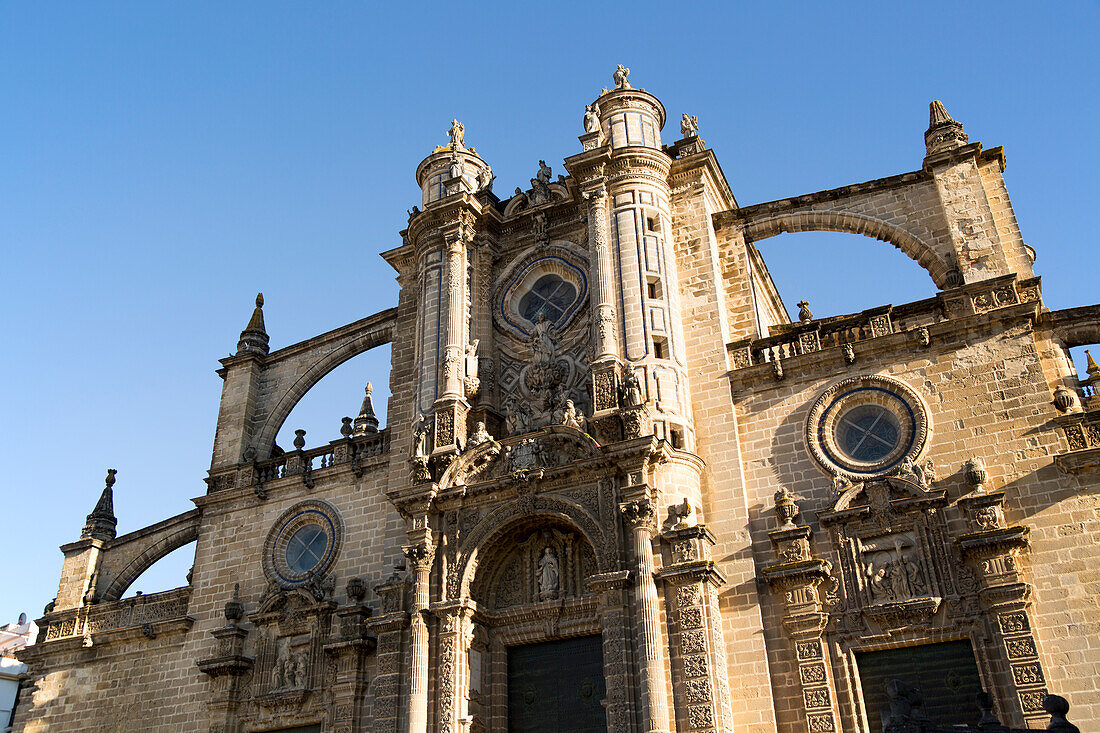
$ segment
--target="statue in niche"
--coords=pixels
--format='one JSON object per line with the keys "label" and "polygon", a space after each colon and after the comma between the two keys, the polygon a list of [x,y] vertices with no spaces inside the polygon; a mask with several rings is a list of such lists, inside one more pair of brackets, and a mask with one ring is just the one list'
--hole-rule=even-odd
{"label": "statue in niche", "polygon": [[556,360],[557,355],[556,332],[554,325],[548,318],[545,310],[540,310],[536,315],[533,334],[530,341],[533,353],[533,366],[540,368],[547,368],[552,366]]}
{"label": "statue in niche", "polygon": [[624,364],[622,371],[622,380],[620,388],[620,399],[624,407],[634,407],[642,404],[642,392],[640,382],[635,371]]}
{"label": "statue in niche", "polygon": [[539,575],[538,579],[539,589],[539,600],[555,599],[558,595],[560,581],[559,562],[556,552],[548,546],[544,549],[538,564]]}
{"label": "statue in niche", "polygon": [[461,148],[464,144],[464,125],[458,122],[457,119],[453,119],[451,126],[448,132],[451,147],[456,148]]}
{"label": "statue in niche", "polygon": [[617,89],[630,89],[631,87],[627,79],[630,73],[629,69],[620,64],[619,63],[616,70],[613,74],[613,79]]}
{"label": "statue in niche", "polygon": [[469,438],[467,445],[470,448],[474,448],[488,442],[493,442],[493,436],[487,432],[484,421],[477,421],[474,432]]}
{"label": "statue in niche", "polygon": [[600,130],[599,108],[597,103],[586,105],[584,116],[584,129],[586,133],[594,133]]}
{"label": "statue in niche", "polygon": [[272,681],[272,690],[281,690],[285,685],[285,679],[284,674],[285,660],[281,655],[275,662],[271,673]]}
{"label": "statue in niche", "polygon": [[681,126],[680,126],[683,139],[698,137],[698,120],[697,116],[690,116],[686,113],[682,114]]}
{"label": "statue in niche", "polygon": [[450,178],[455,179],[461,178],[462,172],[462,168],[457,153],[451,159],[449,166],[449,174]]}
{"label": "statue in niche", "polygon": [[293,681],[295,688],[300,689],[306,687],[307,665],[306,657],[303,652],[297,655],[294,665]]}

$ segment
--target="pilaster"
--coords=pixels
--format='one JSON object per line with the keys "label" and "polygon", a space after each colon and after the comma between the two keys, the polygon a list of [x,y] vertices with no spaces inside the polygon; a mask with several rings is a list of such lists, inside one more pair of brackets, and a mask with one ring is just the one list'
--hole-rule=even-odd
{"label": "pilaster", "polygon": [[975,572],[979,585],[979,597],[992,621],[989,626],[996,643],[993,647],[998,662],[999,685],[1009,693],[1005,712],[1014,719],[1026,721],[1028,727],[1034,727],[1046,717],[1043,702],[1048,692],[1030,615],[1032,587],[1020,577],[1018,557],[1029,549],[1029,529],[1022,525],[1007,525],[1003,511],[1005,491],[987,492],[980,488],[957,501],[967,518],[968,531],[958,536],[956,542],[962,556]]}
{"label": "pilaster", "polygon": [[810,733],[830,733],[837,730],[838,711],[830,655],[822,634],[829,620],[818,587],[830,577],[831,562],[811,553],[811,527],[794,525],[794,519],[798,513],[796,504],[784,488],[775,494],[776,512],[780,516],[781,528],[767,533],[773,545],[776,561],[762,569],[762,577],[783,599],[783,624],[790,639],[801,691],[802,715]]}

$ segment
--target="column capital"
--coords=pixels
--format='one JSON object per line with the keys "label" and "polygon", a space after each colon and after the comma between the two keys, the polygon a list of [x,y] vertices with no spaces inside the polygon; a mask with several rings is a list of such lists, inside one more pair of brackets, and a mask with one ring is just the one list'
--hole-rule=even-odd
{"label": "column capital", "polygon": [[430,568],[434,560],[435,554],[435,547],[427,541],[423,541],[410,545],[404,546],[402,550],[407,559],[412,570],[417,571]]}
{"label": "column capital", "polygon": [[650,530],[655,528],[656,522],[656,510],[652,501],[648,498],[641,498],[621,504],[619,508],[624,520],[629,528]]}

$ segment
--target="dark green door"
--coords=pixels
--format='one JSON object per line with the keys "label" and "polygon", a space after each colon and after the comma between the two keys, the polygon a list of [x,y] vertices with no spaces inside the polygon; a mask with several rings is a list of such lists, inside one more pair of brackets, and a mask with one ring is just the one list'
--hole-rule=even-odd
{"label": "dark green door", "polygon": [[874,731],[880,723],[882,711],[888,709],[889,702],[885,687],[891,680],[896,679],[920,689],[923,700],[922,710],[930,720],[944,726],[977,722],[977,709],[974,702],[976,694],[983,689],[970,641],[953,641],[856,654],[869,728]]}
{"label": "dark green door", "polygon": [[606,717],[602,701],[605,696],[601,636],[591,636],[508,648],[508,716],[510,733],[606,733]]}

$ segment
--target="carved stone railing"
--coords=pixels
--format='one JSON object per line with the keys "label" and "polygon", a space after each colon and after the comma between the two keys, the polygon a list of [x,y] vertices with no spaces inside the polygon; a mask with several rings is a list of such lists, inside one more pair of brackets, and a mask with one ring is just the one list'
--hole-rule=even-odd
{"label": "carved stone railing", "polygon": [[252,486],[260,487],[283,478],[298,476],[306,485],[311,485],[316,476],[325,474],[326,470],[349,464],[356,475],[360,474],[364,466],[373,459],[387,454],[390,446],[389,431],[384,430],[366,436],[340,439],[316,448],[295,450],[261,462],[246,463],[212,474],[207,480],[210,493],[241,487]]}
{"label": "carved stone railing", "polygon": [[785,360],[829,349],[840,348],[898,333],[912,333],[917,340],[928,339],[927,327],[949,320],[1039,300],[1041,294],[1039,277],[1019,281],[1014,274],[938,293],[935,297],[899,306],[885,305],[853,314],[774,326],[772,336],[739,340],[728,345],[733,370],[739,370],[762,364]]}
{"label": "carved stone railing", "polygon": [[130,628],[140,628],[146,636],[153,634],[153,625],[161,622],[187,619],[188,606],[191,594],[191,586],[151,594],[134,596],[130,598],[49,614],[39,621],[39,643],[74,637],[90,637],[107,632]]}
{"label": "carved stone railing", "polygon": [[1069,451],[1056,456],[1055,461],[1065,471],[1075,473],[1100,469],[1100,411],[1091,411],[1066,414],[1054,419]]}

